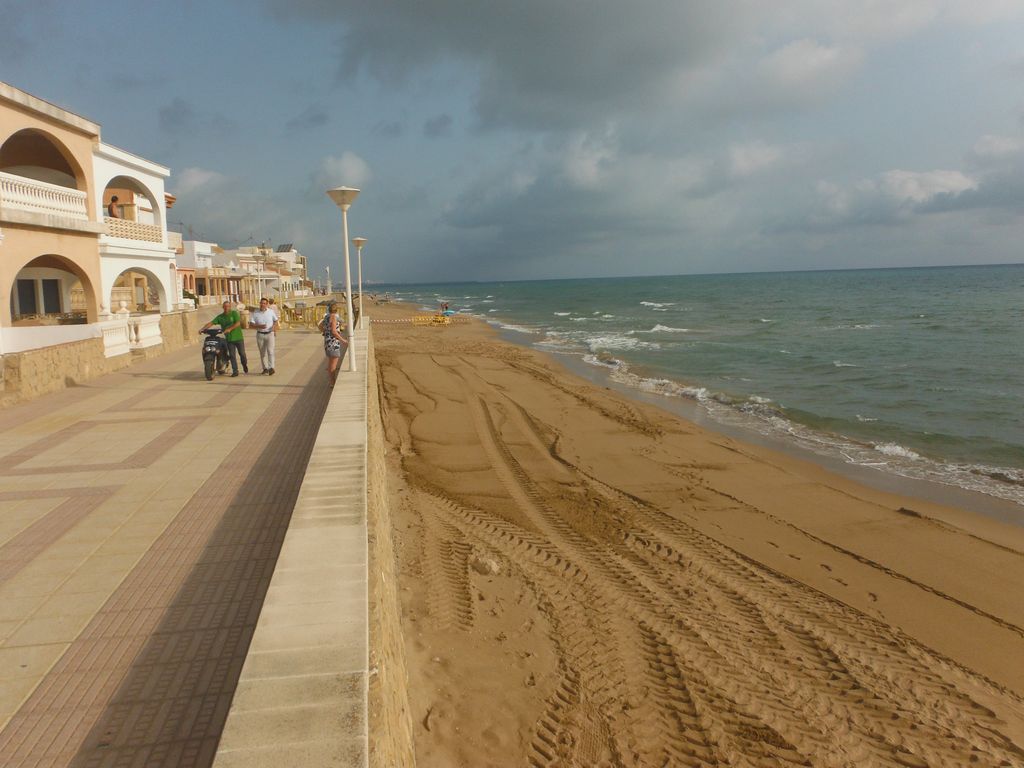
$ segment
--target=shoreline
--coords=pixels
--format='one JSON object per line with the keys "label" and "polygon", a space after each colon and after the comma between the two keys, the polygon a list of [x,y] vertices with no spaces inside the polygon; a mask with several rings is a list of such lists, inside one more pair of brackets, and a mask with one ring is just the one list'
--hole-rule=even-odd
{"label": "shoreline", "polygon": [[[503,340],[494,328],[480,321],[447,326],[384,324],[373,328],[387,449],[391,517],[417,755],[427,765],[571,764],[686,764],[680,754],[710,765],[741,753],[755,763],[864,764],[998,764],[1024,760],[1024,671],[1015,661],[1024,655],[1024,530],[971,512],[876,490],[809,461],[728,436],[579,376],[546,353]],[[370,310],[374,318],[409,317],[416,309],[408,304]]]}
{"label": "shoreline", "polygon": [[[800,460],[808,461],[857,483],[864,484],[878,490],[960,509],[966,513],[980,515],[1004,524],[1024,527],[1024,505],[998,496],[933,479],[911,477],[892,471],[844,460],[806,447],[781,435],[766,434],[748,426],[730,423],[717,419],[699,402],[682,397],[672,397],[643,390],[615,380],[607,368],[586,363],[581,356],[571,353],[560,353],[545,349],[528,339],[532,335],[544,338],[544,332],[527,335],[483,317],[468,314],[464,315],[489,326],[500,339],[515,346],[532,350],[564,368],[569,372],[599,386],[607,387],[629,398],[667,411],[705,429],[768,449],[780,451]],[[644,370],[631,365],[630,370],[641,370],[637,375],[643,378]]]}

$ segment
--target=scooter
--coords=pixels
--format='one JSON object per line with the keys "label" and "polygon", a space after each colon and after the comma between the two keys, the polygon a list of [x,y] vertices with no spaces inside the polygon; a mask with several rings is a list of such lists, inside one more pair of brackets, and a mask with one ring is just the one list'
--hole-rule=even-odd
{"label": "scooter", "polygon": [[228,356],[227,345],[224,339],[219,336],[224,332],[219,326],[200,331],[206,336],[202,346],[202,354],[205,376],[208,381],[212,380],[214,371],[223,375],[228,364]]}

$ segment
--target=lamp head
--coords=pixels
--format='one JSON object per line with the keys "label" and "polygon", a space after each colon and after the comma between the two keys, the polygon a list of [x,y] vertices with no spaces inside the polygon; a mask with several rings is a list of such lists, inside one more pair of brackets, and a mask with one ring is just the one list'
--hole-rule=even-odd
{"label": "lamp head", "polygon": [[344,211],[347,211],[356,198],[361,193],[359,189],[344,187],[336,187],[338,188],[328,189],[326,193],[336,205]]}
{"label": "lamp head", "polygon": [[368,239],[361,237],[354,237],[351,242],[357,249],[361,249],[366,243]]}

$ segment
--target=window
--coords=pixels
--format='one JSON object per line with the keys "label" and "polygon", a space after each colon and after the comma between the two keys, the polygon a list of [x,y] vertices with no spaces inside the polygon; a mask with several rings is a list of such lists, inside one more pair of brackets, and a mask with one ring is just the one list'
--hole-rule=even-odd
{"label": "window", "polygon": [[56,279],[42,279],[42,289],[44,313],[49,314],[58,314],[62,312],[60,281]]}
{"label": "window", "polygon": [[30,279],[17,279],[17,285],[18,307],[18,314],[23,315],[38,314],[38,309],[36,297],[35,281]]}

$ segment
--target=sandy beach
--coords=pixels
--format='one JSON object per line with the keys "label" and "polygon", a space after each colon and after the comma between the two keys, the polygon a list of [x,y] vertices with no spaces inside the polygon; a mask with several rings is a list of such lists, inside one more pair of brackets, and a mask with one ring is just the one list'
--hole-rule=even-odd
{"label": "sandy beach", "polygon": [[[486,324],[473,320],[441,327],[390,322],[373,324],[388,450],[389,482],[418,762],[425,766],[622,766],[783,765],[1024,766],[1024,530],[957,509],[873,490],[800,459],[708,431],[669,413],[575,377],[549,357],[502,341]],[[396,304],[367,307],[374,321],[408,318],[413,308]]]}

